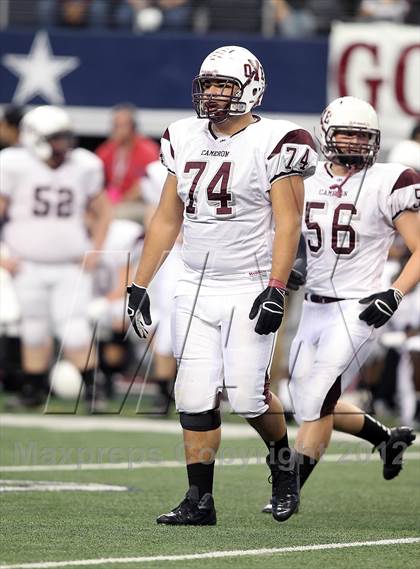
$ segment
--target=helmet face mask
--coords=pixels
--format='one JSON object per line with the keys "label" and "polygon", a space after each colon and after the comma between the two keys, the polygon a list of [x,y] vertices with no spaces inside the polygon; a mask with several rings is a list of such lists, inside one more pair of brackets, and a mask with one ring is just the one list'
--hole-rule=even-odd
{"label": "helmet face mask", "polygon": [[350,130],[347,126],[330,126],[325,134],[325,150],[330,157],[331,155],[331,161],[347,167],[363,168],[372,166],[375,161],[379,149],[380,139],[380,135],[379,130],[353,127]]}
{"label": "helmet face mask", "polygon": [[46,142],[48,143],[51,148],[51,158],[58,160],[64,159],[66,154],[75,146],[75,139],[74,134],[70,131],[62,131],[54,134],[50,136],[45,138]]}
{"label": "helmet face mask", "polygon": [[[235,46],[228,46],[217,49],[206,57],[201,67],[199,75],[194,78],[192,86],[192,99],[198,118],[206,118],[215,123],[224,122],[228,117],[246,114],[261,103],[265,87],[265,78],[263,69],[257,58],[250,52],[244,48]],[[217,86],[217,91],[211,90],[211,86]]]}
{"label": "helmet face mask", "polygon": [[[211,76],[199,75],[193,79],[193,101],[197,114],[199,118],[207,118],[216,123],[222,122],[232,115],[239,115],[245,112],[245,104],[240,101],[243,92],[243,88],[239,81],[233,77],[218,76],[215,78]],[[219,92],[218,94],[207,92],[211,85],[217,85]]]}
{"label": "helmet face mask", "polygon": [[343,97],[333,101],[325,110],[321,117],[321,149],[326,159],[336,164],[350,168],[362,169],[370,167],[375,163],[380,147],[380,132],[376,112],[370,104],[354,97]]}

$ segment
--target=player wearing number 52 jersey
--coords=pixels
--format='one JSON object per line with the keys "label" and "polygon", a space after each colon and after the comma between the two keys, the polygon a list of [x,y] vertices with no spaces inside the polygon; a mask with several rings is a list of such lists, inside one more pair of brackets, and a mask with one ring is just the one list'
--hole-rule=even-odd
{"label": "player wearing number 52 jersey", "polygon": [[[150,324],[149,299],[146,288],[172,246],[182,225],[184,271],[178,283],[172,325],[175,356],[179,364],[175,387],[175,400],[184,432],[189,488],[186,499],[174,510],[159,517],[158,523],[182,525],[208,525],[216,523],[212,494],[214,460],[220,441],[219,393],[225,384],[233,411],[243,416],[258,432],[272,453],[268,460],[273,480],[273,516],[280,521],[287,519],[297,507],[297,473],[294,457],[289,449],[286,428],[279,401],[268,390],[269,370],[275,335],[283,317],[285,289],[298,244],[303,200],[303,179],[314,173],[317,157],[310,134],[291,122],[263,119],[251,113],[260,104],[265,88],[264,71],[258,59],[246,49],[234,45],[214,50],[204,61],[199,74],[193,81],[193,102],[198,116],[173,123],[164,133],[161,144],[162,160],[168,172],[160,203],[148,231],[141,260],[130,294],[128,310],[136,331],[143,337],[147,332],[144,324]],[[282,486],[288,489],[287,496],[280,501],[276,499]],[[287,464],[280,464],[280,453]]]}
{"label": "player wearing number 52 jersey", "polygon": [[[106,233],[109,217],[107,201],[103,193],[103,176],[101,163],[95,155],[83,149],[74,148],[69,117],[64,110],[49,106],[42,106],[32,110],[25,115],[22,122],[21,139],[22,146],[3,150],[0,154],[1,171],[0,190],[0,215],[6,217],[1,237],[10,252],[9,268],[13,274],[15,287],[22,309],[23,366],[26,373],[23,402],[34,404],[41,402],[47,385],[46,380],[50,357],[51,335],[56,336],[63,344],[66,355],[83,373],[87,398],[92,394],[93,372],[91,360],[86,367],[87,351],[92,337],[87,319],[87,307],[90,297],[91,279],[87,265],[82,272],[82,262],[87,251],[100,249]],[[92,238],[88,238],[86,223],[87,209],[93,213]]]}
{"label": "player wearing number 52 jersey", "polygon": [[14,147],[2,151],[1,158],[2,177],[1,184],[1,194],[9,200],[7,211],[8,217],[2,238],[10,249],[13,255],[23,260],[43,263],[80,262],[87,250],[91,249],[92,244],[86,229],[85,213],[89,202],[100,194],[103,188],[102,166],[96,156],[87,150],[80,148],[72,150],[64,163],[58,169],[52,169],[25,147]]}
{"label": "player wearing number 52 jersey", "polygon": [[[290,352],[290,388],[296,416],[301,424],[295,446],[300,454],[300,480],[302,485],[327,446],[333,427],[366,439],[380,450],[384,466],[383,474],[386,479],[394,478],[402,468],[401,454],[414,439],[413,431],[406,427],[389,430],[353,406],[338,399],[363,364],[377,333],[376,329],[386,323],[396,310],[404,295],[416,285],[420,277],[420,228],[418,211],[420,206],[420,177],[415,171],[398,164],[376,164],[375,160],[379,150],[380,134],[376,112],[368,103],[353,97],[343,97],[332,102],[321,116],[321,149],[327,160],[318,163],[315,175],[305,182],[305,202],[302,232],[306,242],[307,264],[306,294],[300,324]],[[381,277],[391,244],[396,232],[400,233],[412,255],[388,291],[381,291]]]}

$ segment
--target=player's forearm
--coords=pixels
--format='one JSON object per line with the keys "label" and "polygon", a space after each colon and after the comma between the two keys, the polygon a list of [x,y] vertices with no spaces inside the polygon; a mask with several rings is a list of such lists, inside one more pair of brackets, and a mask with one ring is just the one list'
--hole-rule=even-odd
{"label": "player's forearm", "polygon": [[143,251],[135,277],[134,281],[138,286],[148,287],[154,276],[167,257],[173,246],[180,230],[181,222],[162,222],[159,216],[155,215],[146,236]]}
{"label": "player's forearm", "polygon": [[102,250],[103,246],[108,230],[111,219],[111,215],[105,219],[101,219],[98,223],[92,236],[93,247],[96,252]]}
{"label": "player's forearm", "polygon": [[112,208],[106,196],[102,196],[99,203],[93,211],[95,219],[91,229],[91,238],[94,250],[98,251],[102,250],[112,218]]}
{"label": "player's forearm", "polygon": [[404,294],[408,293],[411,290],[419,283],[420,279],[420,246],[418,246],[413,252],[404,267],[404,268],[396,280],[393,282],[392,287],[398,289]]}
{"label": "player's forearm", "polygon": [[276,230],[273,245],[272,267],[271,272],[271,278],[287,283],[293,264],[295,260],[301,233],[301,221],[300,216],[296,215],[286,223],[281,224]]}

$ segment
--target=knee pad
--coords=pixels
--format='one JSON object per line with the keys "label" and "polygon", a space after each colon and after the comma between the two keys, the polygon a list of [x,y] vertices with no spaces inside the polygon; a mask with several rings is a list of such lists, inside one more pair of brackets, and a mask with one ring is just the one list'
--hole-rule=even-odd
{"label": "knee pad", "polygon": [[221,424],[221,420],[220,413],[219,409],[215,409],[200,413],[190,413],[180,412],[180,422],[182,427],[187,430],[194,431],[209,431],[217,429]]}
{"label": "knee pad", "polygon": [[77,317],[63,322],[58,322],[56,326],[56,332],[65,349],[76,350],[89,345],[92,340],[92,335],[90,326],[85,318]]}
{"label": "knee pad", "polygon": [[24,344],[30,347],[40,347],[45,345],[48,340],[51,334],[49,325],[47,319],[37,318],[27,318],[22,321],[21,336],[22,340]]}

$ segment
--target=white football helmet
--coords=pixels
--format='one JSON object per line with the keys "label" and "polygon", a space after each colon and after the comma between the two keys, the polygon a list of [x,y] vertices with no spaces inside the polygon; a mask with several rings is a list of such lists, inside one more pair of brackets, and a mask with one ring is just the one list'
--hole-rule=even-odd
{"label": "white football helmet", "polygon": [[414,169],[420,173],[420,145],[417,141],[413,140],[405,140],[398,143],[390,152],[388,157],[388,161],[394,163],[399,163]]}
{"label": "white football helmet", "polygon": [[[245,114],[261,104],[265,88],[265,76],[263,68],[259,60],[247,49],[237,46],[227,46],[216,49],[204,59],[200,69],[199,75],[194,78],[192,86],[192,96],[193,104],[199,118],[206,118],[218,123],[222,122],[230,116]],[[205,92],[209,80],[216,80],[223,89],[221,94],[216,95]],[[225,105],[221,110],[220,106],[220,101]],[[230,90],[226,95],[223,91],[224,89]]]}
{"label": "white football helmet", "polygon": [[[349,167],[363,168],[372,166],[376,160],[380,145],[380,133],[377,115],[373,107],[365,101],[355,97],[347,96],[336,99],[330,103],[321,115],[321,149],[327,160]],[[335,138],[337,134],[353,135],[362,134],[367,136],[366,142],[346,144],[336,142]]]}
{"label": "white football helmet", "polygon": [[57,107],[45,105],[33,109],[24,115],[21,124],[20,140],[21,144],[32,152],[41,160],[46,161],[53,155],[53,149],[49,141],[54,138],[65,136],[72,140],[73,138],[72,127],[70,119],[67,113],[62,109]]}

